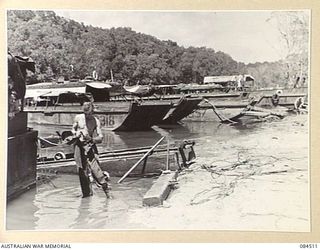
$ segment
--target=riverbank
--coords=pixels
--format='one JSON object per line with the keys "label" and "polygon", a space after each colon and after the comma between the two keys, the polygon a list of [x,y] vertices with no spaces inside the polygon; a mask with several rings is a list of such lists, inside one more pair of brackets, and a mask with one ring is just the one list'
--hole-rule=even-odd
{"label": "riverbank", "polygon": [[178,178],[178,188],[173,191],[162,207],[137,209],[129,212],[129,223],[140,224],[141,228],[156,229],[170,229],[189,230],[200,229],[211,230],[279,231],[296,232],[306,232],[310,230],[310,211],[308,161],[308,130],[307,115],[287,117],[283,120],[265,124],[254,133],[249,133],[245,129],[242,136],[237,136],[237,140],[216,140],[207,136],[201,139],[206,141],[198,154],[197,163],[182,172]]}

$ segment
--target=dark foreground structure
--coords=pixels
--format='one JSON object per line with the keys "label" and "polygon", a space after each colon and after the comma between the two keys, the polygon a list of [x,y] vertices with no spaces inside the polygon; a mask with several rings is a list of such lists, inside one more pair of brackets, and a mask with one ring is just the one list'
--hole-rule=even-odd
{"label": "dark foreground structure", "polygon": [[27,69],[34,71],[34,63],[30,62],[28,58],[23,58],[14,56],[10,53],[8,55],[8,108],[9,106],[8,115],[8,148],[7,155],[8,153],[7,170],[7,200],[10,200],[27,190],[32,186],[34,186],[36,181],[36,170],[37,148],[37,140],[38,132],[27,128],[27,113],[23,111],[23,104],[25,92],[25,78]]}

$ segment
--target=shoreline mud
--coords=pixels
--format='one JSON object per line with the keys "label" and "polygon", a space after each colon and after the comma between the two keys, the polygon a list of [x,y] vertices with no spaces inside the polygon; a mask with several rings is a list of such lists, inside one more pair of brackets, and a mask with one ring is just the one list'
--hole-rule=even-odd
{"label": "shoreline mud", "polygon": [[[129,221],[135,224],[143,222],[141,228],[155,229],[204,230],[226,230],[306,232],[310,231],[310,202],[308,156],[308,127],[307,116],[292,116],[282,121],[273,122],[271,126],[263,128],[258,133],[264,135],[248,134],[239,137],[235,140],[210,142],[206,144],[212,147],[203,148],[199,155],[197,163],[180,173],[178,179],[178,188],[173,191],[162,207],[137,209],[129,213]],[[207,155],[212,149],[213,157],[202,157],[201,154]]]}

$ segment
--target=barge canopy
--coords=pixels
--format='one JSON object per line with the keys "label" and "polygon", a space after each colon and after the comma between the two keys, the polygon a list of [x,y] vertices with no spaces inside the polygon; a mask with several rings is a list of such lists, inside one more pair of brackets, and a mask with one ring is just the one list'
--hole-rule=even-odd
{"label": "barge canopy", "polygon": [[250,75],[233,75],[229,76],[210,76],[204,77],[204,85],[214,85],[218,87],[219,86],[223,88],[234,88],[238,90],[248,90],[254,88],[254,77]]}
{"label": "barge canopy", "polygon": [[62,84],[48,83],[41,83],[28,86],[26,93],[26,98],[30,98],[37,99],[47,97],[57,97],[63,94],[80,94],[91,93],[95,101],[104,101],[108,98],[108,94],[107,90],[112,87],[110,84],[102,82],[93,81],[89,82],[82,83],[82,82]]}
{"label": "barge canopy", "polygon": [[208,76],[204,77],[204,84],[212,83],[221,84],[226,84],[232,82],[254,82],[254,77],[250,75],[232,75],[230,76]]}

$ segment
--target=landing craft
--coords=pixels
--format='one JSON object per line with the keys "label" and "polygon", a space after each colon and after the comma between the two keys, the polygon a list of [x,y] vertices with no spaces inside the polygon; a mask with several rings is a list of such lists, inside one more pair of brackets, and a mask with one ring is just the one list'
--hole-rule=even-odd
{"label": "landing craft", "polygon": [[123,95],[123,86],[117,83],[113,82],[85,81],[79,81],[75,82],[63,83],[60,84],[56,83],[36,84],[28,86],[26,96],[26,110],[29,116],[29,123],[62,125],[71,126],[75,115],[82,112],[81,105],[86,101],[95,101],[95,113],[100,120],[102,128],[109,130],[123,130],[127,131],[140,130],[147,130],[160,121],[168,112],[172,105],[168,102],[150,102],[146,103],[128,102],[109,102],[110,96],[115,94],[115,89],[119,89]]}
{"label": "landing craft", "polygon": [[[177,124],[181,119],[190,114],[197,108],[202,99],[200,98],[188,98],[181,96],[175,99],[175,103],[170,100],[162,100],[158,98],[144,99],[142,102],[142,97],[149,96],[154,93],[155,89],[153,86],[138,85],[126,88],[118,83],[114,82],[84,81],[59,84],[57,83],[37,84],[28,86],[26,97],[26,110],[29,115],[29,123],[44,124],[50,124],[64,126],[70,126],[73,122],[74,116],[82,112],[81,105],[87,101],[94,101],[95,105],[95,113],[100,120],[103,129],[118,131],[126,131],[149,130],[153,125],[160,124]],[[141,99],[138,101],[132,96],[137,96]],[[116,99],[116,95],[125,99]]]}

